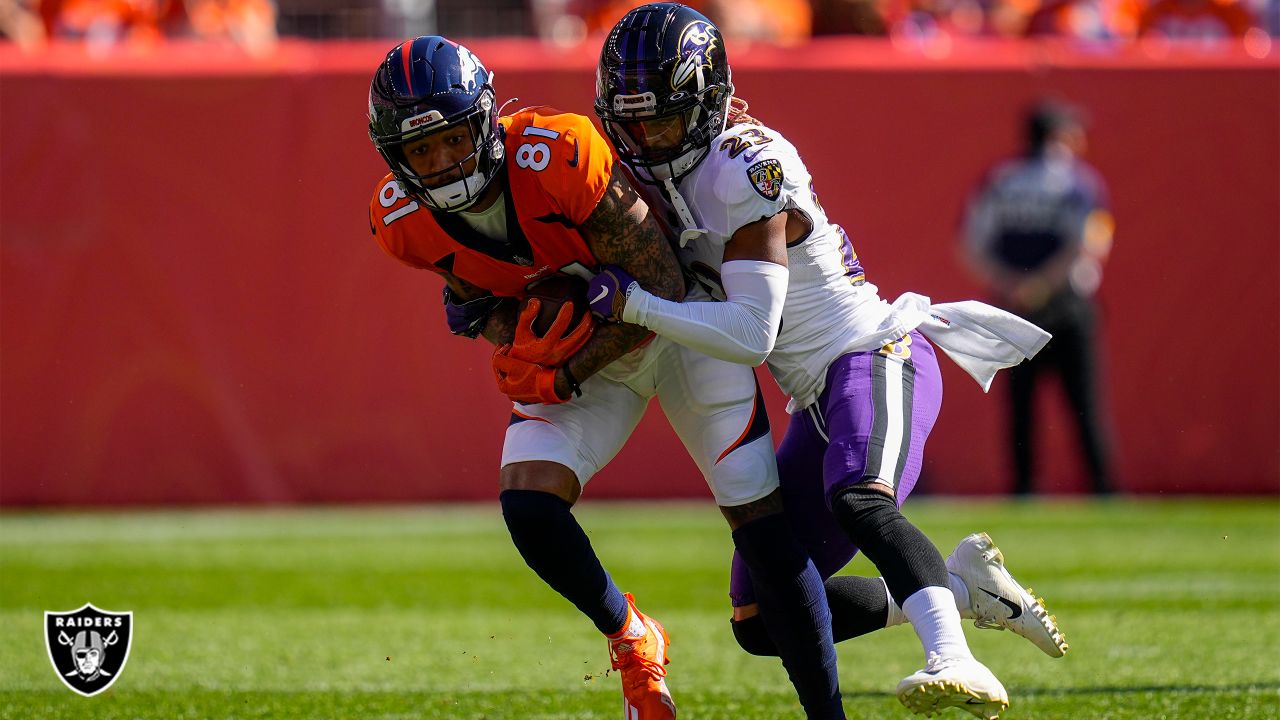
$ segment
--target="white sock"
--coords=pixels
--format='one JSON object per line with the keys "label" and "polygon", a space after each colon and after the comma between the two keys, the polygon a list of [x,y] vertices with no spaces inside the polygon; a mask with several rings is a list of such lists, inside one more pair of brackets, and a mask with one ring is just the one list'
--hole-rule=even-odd
{"label": "white sock", "polygon": [[939,587],[925,587],[911,595],[902,605],[902,611],[910,621],[920,639],[927,658],[930,653],[936,653],[943,657],[973,658],[961,627],[961,619],[956,606],[955,597],[950,589]]}
{"label": "white sock", "polygon": [[[974,618],[967,586],[959,576],[949,572],[950,588],[955,600],[956,605],[962,619],[970,619]],[[906,617],[885,584],[885,591],[888,606],[888,610],[885,627],[893,627],[907,622]],[[885,579],[879,577],[883,584]]]}
{"label": "white sock", "polygon": [[[902,624],[907,622],[906,617],[888,589],[887,584],[885,584],[885,590],[888,606],[888,610],[885,627],[891,627]],[[884,585],[884,580],[881,576],[880,579]]]}
{"label": "white sock", "polygon": [[972,609],[969,592],[966,584],[961,577],[953,573],[949,573],[950,585],[951,591],[954,596],[956,605],[962,619],[972,619],[974,616]]}
{"label": "white sock", "polygon": [[647,631],[647,627],[638,614],[629,609],[628,612],[628,622],[623,628],[613,635],[605,636],[614,642],[619,641],[626,637],[634,637],[643,636]]}
{"label": "white sock", "polygon": [[645,625],[637,613],[630,612],[630,621],[625,631],[625,635],[635,637],[642,636],[646,633],[647,629]]}

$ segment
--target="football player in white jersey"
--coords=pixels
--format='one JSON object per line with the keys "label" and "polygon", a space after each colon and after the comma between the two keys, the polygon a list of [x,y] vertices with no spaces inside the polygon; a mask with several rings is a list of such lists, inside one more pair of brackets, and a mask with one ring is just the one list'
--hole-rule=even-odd
{"label": "football player in white jersey", "polygon": [[[898,510],[919,476],[924,443],[941,407],[941,378],[929,334],[986,388],[995,372],[1035,354],[1049,337],[1033,325],[979,302],[931,305],[928,299],[910,292],[891,304],[879,298],[842,228],[827,221],[796,149],[782,135],[747,116],[745,103],[733,97],[731,75],[719,29],[696,11],[675,3],[654,3],[630,11],[608,35],[598,69],[596,111],[629,172],[649,187],[653,207],[665,207],[685,270],[722,302],[672,302],[648,293],[621,269],[609,268],[594,279],[587,294],[601,317],[637,324],[712,356],[754,366],[767,361],[794,414],[777,456],[787,514],[825,579],[836,641],[909,620],[925,647],[926,667],[900,682],[897,696],[912,710],[926,715],[954,705],[982,718],[996,718],[1009,702],[1004,686],[971,654],[960,626],[962,614],[983,627],[1011,628],[1054,657],[1068,648],[1053,617],[1005,571],[1001,554],[985,534],[970,535],[947,560]],[[776,654],[758,616],[750,575],[735,557],[731,586],[735,636],[753,654]],[[882,573],[882,578],[831,577],[861,549]]]}

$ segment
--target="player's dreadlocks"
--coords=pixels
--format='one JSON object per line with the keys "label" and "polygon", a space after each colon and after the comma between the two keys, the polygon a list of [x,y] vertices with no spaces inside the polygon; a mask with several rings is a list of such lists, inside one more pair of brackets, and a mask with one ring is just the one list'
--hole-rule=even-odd
{"label": "player's dreadlocks", "polygon": [[726,127],[730,127],[742,124],[762,125],[762,123],[747,113],[749,106],[745,100],[737,96],[732,96],[729,101],[728,116]]}

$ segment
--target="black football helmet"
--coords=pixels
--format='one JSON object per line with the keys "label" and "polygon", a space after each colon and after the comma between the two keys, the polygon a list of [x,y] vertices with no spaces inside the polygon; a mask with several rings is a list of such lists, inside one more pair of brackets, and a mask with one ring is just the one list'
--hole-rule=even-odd
{"label": "black football helmet", "polygon": [[[491,74],[474,54],[464,47],[440,36],[421,36],[398,45],[388,53],[374,75],[369,91],[369,133],[372,141],[407,194],[434,210],[459,211],[474,203],[503,166],[504,150]],[[462,124],[469,129],[474,151],[460,162],[443,171],[424,176],[415,173],[405,156],[404,145],[431,133]],[[475,167],[469,174],[464,167],[475,158]],[[457,178],[438,187],[431,186],[451,178]]]}
{"label": "black football helmet", "polygon": [[653,3],[631,10],[613,28],[604,44],[598,66],[595,110],[621,158],[640,180],[651,183],[677,179],[691,170],[707,155],[712,140],[724,130],[733,87],[723,39],[717,27],[701,13],[679,3]]}

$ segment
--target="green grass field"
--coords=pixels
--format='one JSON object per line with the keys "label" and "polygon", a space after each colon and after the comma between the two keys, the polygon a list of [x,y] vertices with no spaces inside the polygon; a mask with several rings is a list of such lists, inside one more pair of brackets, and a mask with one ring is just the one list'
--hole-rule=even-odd
{"label": "green grass field", "polygon": [[[0,718],[137,718],[548,719],[620,717],[620,691],[602,639],[572,607],[540,583],[511,547],[495,505],[399,509],[0,515]],[[1012,634],[965,628],[975,652],[1001,677],[1011,694],[1007,718],[1212,718],[1220,720],[1280,717],[1280,503],[1267,499],[1232,502],[1197,500],[1162,503],[1024,503],[913,502],[907,513],[946,551],[970,530],[988,530],[1004,550],[1012,572],[1046,598],[1072,643],[1068,657],[1054,661]],[[728,531],[712,505],[617,505],[585,502],[577,511],[611,573],[673,636],[670,682],[684,720],[799,718],[799,707],[778,661],[747,656],[735,646],[727,624]],[[127,667],[108,692],[88,700],[71,693],[55,677],[43,644],[43,610],[73,610],[87,601],[105,609],[134,611],[135,635]],[[909,628],[897,627],[839,645],[840,674],[850,718],[913,718],[891,695],[896,682],[922,665],[921,649]],[[875,574],[861,557],[847,571]],[[942,717],[970,718],[956,709]]]}

